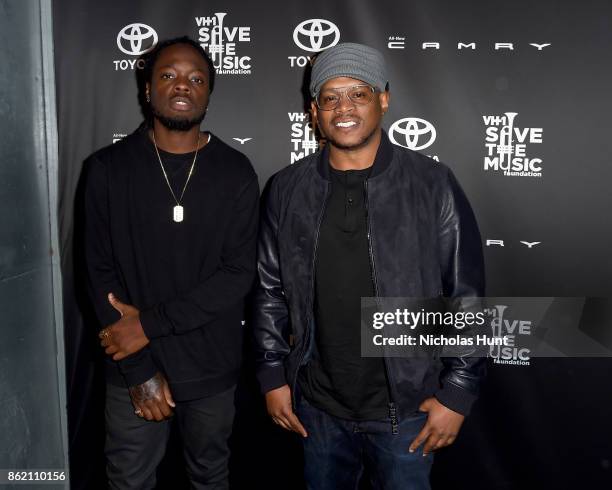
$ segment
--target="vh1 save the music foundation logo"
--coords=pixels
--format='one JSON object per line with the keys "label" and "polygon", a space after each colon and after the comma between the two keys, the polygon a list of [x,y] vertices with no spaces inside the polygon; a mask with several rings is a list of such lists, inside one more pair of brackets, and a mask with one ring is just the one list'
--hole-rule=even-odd
{"label": "vh1 save the music foundation logo", "polygon": [[210,55],[217,74],[238,75],[250,75],[252,71],[252,60],[250,56],[240,55],[239,50],[243,44],[251,42],[251,26],[230,26],[226,21],[227,13],[219,12],[212,16],[196,17],[197,33],[197,40]]}
{"label": "vh1 save the music foundation logo", "polygon": [[494,305],[493,307],[485,310],[490,320],[490,324],[493,336],[497,338],[506,338],[506,344],[502,345],[491,345],[489,352],[489,356],[495,364],[502,364],[520,366],[530,366],[531,352],[529,348],[525,346],[526,342],[520,340],[532,336],[532,320],[521,320],[514,318],[507,314],[508,305]]}
{"label": "vh1 save the music foundation logo", "polygon": [[521,128],[516,125],[518,113],[514,112],[507,112],[502,115],[487,115],[482,117],[486,127],[484,167],[484,171],[502,172],[504,176],[536,177],[542,177],[542,159],[531,155],[531,145],[541,144],[543,140],[543,128]]}
{"label": "vh1 save the music foundation logo", "polygon": [[302,112],[289,112],[288,116],[290,124],[290,139],[291,143],[290,162],[292,164],[308,155],[315,153],[318,148],[318,143],[311,124],[309,114]]}

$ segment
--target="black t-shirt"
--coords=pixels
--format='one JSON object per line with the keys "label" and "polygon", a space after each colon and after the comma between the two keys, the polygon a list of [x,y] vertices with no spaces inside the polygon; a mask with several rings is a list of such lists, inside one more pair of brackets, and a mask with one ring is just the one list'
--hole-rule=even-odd
{"label": "black t-shirt", "polygon": [[[186,192],[189,187],[187,180],[193,161],[195,152],[179,154],[170,153],[160,149],[158,149],[167,177],[177,199],[180,199],[183,188],[185,188]],[[159,173],[163,175],[160,165]],[[168,192],[171,197],[170,190],[168,191]],[[187,187],[184,186],[187,182]]]}
{"label": "black t-shirt", "polygon": [[371,169],[341,171],[330,168],[331,190],[320,228],[315,267],[315,352],[311,360],[300,373],[300,386],[306,398],[314,405],[337,417],[354,420],[380,419],[387,416],[389,402],[387,383],[383,358],[361,358],[360,321],[361,297],[375,296],[371,270],[367,233],[367,215],[364,184]]}

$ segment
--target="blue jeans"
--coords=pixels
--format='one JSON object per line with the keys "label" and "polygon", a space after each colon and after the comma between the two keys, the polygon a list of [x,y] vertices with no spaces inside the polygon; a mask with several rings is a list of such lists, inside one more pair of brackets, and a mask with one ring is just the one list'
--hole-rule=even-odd
{"label": "blue jeans", "polygon": [[370,475],[373,488],[377,490],[430,490],[429,477],[434,455],[423,456],[421,445],[413,454],[407,450],[426,422],[427,414],[418,412],[413,416],[401,419],[398,434],[393,435],[390,419],[355,422],[335,417],[313,406],[300,395],[296,413],[308,433],[308,437],[303,439],[306,483],[309,490],[356,490],[365,467]]}

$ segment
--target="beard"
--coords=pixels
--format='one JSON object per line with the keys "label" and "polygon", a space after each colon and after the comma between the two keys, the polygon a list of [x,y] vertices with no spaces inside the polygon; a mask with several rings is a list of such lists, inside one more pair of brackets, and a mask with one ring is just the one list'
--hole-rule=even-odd
{"label": "beard", "polygon": [[183,132],[188,131],[195,126],[199,126],[206,114],[206,109],[204,109],[198,114],[192,118],[182,117],[171,117],[164,114],[157,110],[155,106],[151,103],[151,113],[163,126],[172,131],[181,131]]}

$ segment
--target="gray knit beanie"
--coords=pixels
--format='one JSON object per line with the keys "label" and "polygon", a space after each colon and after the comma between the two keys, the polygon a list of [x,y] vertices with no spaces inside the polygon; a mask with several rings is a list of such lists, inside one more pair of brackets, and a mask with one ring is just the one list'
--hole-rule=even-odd
{"label": "gray knit beanie", "polygon": [[341,43],[324,51],[318,55],[313,64],[311,73],[310,92],[312,97],[316,96],[324,83],[332,78],[341,77],[348,77],[358,79],[371,85],[379,90],[384,91],[388,82],[384,57],[378,50],[365,45],[353,43]]}

